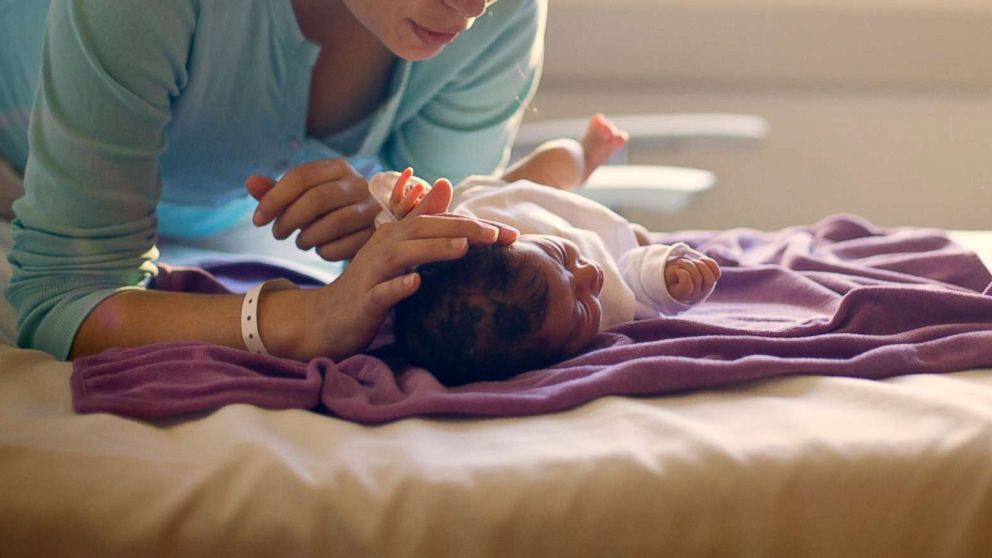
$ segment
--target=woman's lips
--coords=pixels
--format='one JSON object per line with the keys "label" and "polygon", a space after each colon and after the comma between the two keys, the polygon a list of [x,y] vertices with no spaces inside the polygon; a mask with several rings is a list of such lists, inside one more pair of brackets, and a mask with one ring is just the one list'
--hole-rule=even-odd
{"label": "woman's lips", "polygon": [[430,46],[442,46],[452,43],[458,36],[460,32],[449,33],[430,30],[421,26],[411,20],[412,27],[415,33],[421,41]]}

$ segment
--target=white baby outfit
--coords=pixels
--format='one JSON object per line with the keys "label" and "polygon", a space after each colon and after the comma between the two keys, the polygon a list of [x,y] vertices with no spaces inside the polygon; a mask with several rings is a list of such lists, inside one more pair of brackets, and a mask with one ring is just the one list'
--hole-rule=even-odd
{"label": "white baby outfit", "polygon": [[[456,187],[452,213],[508,224],[516,228],[523,234],[545,234],[559,236],[575,242],[583,256],[600,264],[604,271],[604,284],[600,299],[604,311],[600,327],[606,329],[627,321],[677,314],[693,307],[674,299],[667,290],[663,270],[669,259],[687,255],[697,257],[703,255],[684,244],[639,246],[636,237],[625,219],[603,205],[576,194],[524,180],[509,183],[491,177],[471,176]],[[381,173],[373,178],[369,186],[373,194],[388,211],[388,201],[398,173]]]}

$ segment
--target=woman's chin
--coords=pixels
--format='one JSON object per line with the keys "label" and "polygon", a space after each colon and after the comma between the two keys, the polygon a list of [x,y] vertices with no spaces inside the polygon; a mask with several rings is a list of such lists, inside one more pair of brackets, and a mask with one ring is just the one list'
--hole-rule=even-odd
{"label": "woman's chin", "polygon": [[429,46],[418,43],[416,44],[406,44],[401,47],[389,49],[398,57],[410,61],[420,61],[430,59],[438,55],[444,48],[444,46]]}
{"label": "woman's chin", "polygon": [[406,60],[413,62],[428,60],[436,56],[440,53],[440,49],[436,51],[431,53],[425,54],[412,54],[404,56],[400,54],[400,57]]}

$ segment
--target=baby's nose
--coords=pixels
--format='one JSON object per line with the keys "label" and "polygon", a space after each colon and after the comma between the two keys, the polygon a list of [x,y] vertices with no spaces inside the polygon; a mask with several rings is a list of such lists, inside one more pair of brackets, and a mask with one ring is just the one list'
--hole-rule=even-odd
{"label": "baby's nose", "polygon": [[598,265],[591,261],[584,258],[579,258],[576,263],[576,266],[574,274],[578,285],[598,296],[602,290],[603,282],[602,272]]}

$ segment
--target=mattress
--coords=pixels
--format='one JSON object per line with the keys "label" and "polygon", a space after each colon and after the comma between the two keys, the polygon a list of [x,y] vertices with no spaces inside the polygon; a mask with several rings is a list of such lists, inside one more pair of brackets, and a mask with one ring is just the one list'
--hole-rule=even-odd
{"label": "mattress", "polygon": [[[986,556],[992,541],[992,369],[897,377],[883,381],[811,376],[769,380],[722,389],[651,398],[606,397],[563,413],[512,419],[410,419],[368,427],[305,411],[269,411],[240,404],[179,420],[144,422],[103,414],[75,415],[69,390],[70,365],[41,353],[0,345],[0,556],[755,556]],[[992,231],[954,233],[955,238],[992,263]],[[0,316],[9,333],[10,311]]]}

